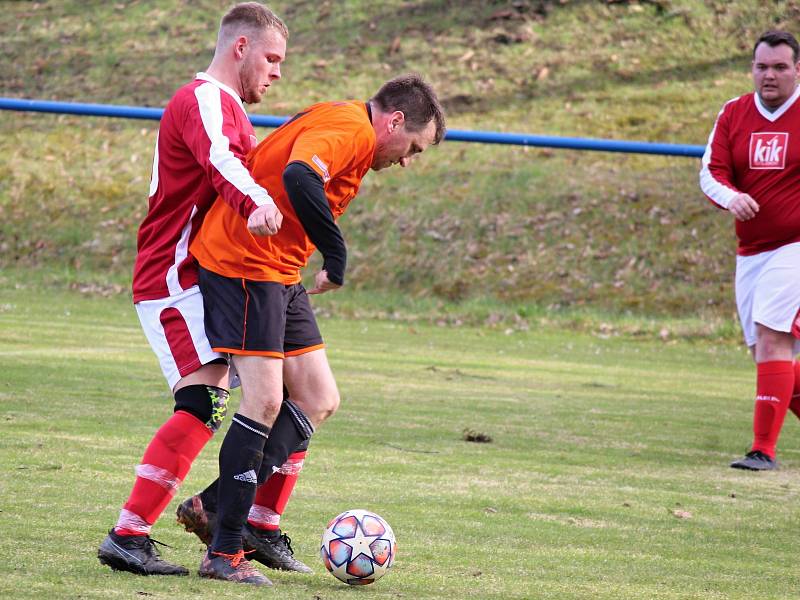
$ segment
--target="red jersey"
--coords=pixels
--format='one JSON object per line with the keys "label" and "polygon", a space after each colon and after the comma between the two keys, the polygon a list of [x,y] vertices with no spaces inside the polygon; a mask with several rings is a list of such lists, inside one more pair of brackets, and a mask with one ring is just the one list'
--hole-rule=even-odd
{"label": "red jersey", "polygon": [[284,218],[280,230],[273,236],[253,236],[227,203],[217,200],[190,250],[204,268],[226,277],[278,282],[287,285],[295,284],[301,281],[300,269],[304,267],[316,248],[309,239],[288,197],[282,179],[284,170],[291,162],[301,162],[314,170],[323,182],[326,199],[334,220],[342,215],[358,191],[362,180],[371,167],[377,138],[365,103],[352,102],[325,102],[314,105],[300,112],[261,142],[249,158],[249,166],[256,180],[273,190],[276,204]]}
{"label": "red jersey", "polygon": [[137,238],[137,254],[133,277],[133,302],[162,298],[178,294],[197,283],[197,265],[188,248],[214,200],[219,196],[235,211],[243,224],[254,209],[273,201],[266,190],[255,182],[245,166],[245,157],[256,144],[254,131],[238,95],[230,88],[204,73],[198,73],[195,80],[179,89],[167,105],[161,120],[156,144],[149,195],[148,213],[140,226]]}
{"label": "red jersey", "polygon": [[754,92],[731,100],[724,105],[718,116],[703,157],[700,175],[700,187],[707,197],[722,208],[726,208],[737,193],[748,193],[759,205],[760,209],[754,218],[746,221],[736,220],[736,231],[739,242],[738,255],[750,255],[774,249],[800,240],[800,101],[800,86],[790,98],[776,110],[770,113]]}

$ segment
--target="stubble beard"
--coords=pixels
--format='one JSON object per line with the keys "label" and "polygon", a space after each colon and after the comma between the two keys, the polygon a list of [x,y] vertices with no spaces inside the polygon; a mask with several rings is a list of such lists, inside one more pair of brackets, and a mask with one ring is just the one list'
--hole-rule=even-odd
{"label": "stubble beard", "polygon": [[254,81],[255,78],[251,75],[251,71],[249,68],[249,62],[247,59],[242,65],[239,71],[240,86],[242,91],[242,99],[244,103],[251,104],[257,104],[261,102],[262,96],[259,92],[260,83]]}

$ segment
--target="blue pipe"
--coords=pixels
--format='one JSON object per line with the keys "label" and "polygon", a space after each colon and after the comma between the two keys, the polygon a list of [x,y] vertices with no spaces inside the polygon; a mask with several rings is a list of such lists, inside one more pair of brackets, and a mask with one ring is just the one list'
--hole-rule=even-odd
{"label": "blue pipe", "polygon": [[[705,150],[704,146],[692,145],[568,137],[462,130],[448,130],[445,140],[456,141],[543,147],[612,152],[654,154],[687,157],[702,157]],[[164,109],[130,106],[61,102],[0,97],[0,110],[7,110],[54,113],[153,120],[160,120]],[[254,126],[273,128],[278,127],[289,118],[265,115],[251,115],[250,120]]]}

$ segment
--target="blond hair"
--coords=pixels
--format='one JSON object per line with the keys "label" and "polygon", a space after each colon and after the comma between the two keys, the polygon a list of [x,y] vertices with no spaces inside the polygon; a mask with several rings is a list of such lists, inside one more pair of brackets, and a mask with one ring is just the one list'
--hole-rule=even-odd
{"label": "blond hair", "polygon": [[234,6],[222,17],[217,42],[217,47],[224,46],[233,41],[236,36],[243,35],[256,39],[262,38],[265,31],[271,29],[278,31],[287,41],[290,33],[284,22],[270,9],[264,5],[257,2],[243,2]]}

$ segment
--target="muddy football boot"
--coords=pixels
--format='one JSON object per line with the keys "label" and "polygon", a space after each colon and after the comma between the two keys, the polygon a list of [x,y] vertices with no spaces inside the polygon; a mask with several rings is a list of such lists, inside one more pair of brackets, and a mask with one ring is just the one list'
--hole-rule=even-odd
{"label": "muddy football boot", "polygon": [[198,573],[202,577],[261,586],[271,586],[272,582],[257,570],[249,561],[244,558],[245,554],[242,550],[235,554],[228,554],[213,552],[209,549],[204,555]]}
{"label": "muddy football boot", "polygon": [[165,561],[160,556],[155,544],[167,545],[146,536],[122,536],[115,533],[113,528],[100,545],[97,556],[101,563],[110,566],[113,570],[126,571],[141,575],[176,575],[183,576],[188,575],[188,571],[185,567]]}
{"label": "muddy football boot", "polygon": [[312,573],[312,569],[294,557],[290,539],[286,534],[279,531],[272,535],[247,523],[242,530],[242,539],[245,550],[254,550],[250,558],[261,563],[270,568],[274,569],[307,573]]}
{"label": "muddy football boot", "polygon": [[216,523],[216,513],[205,510],[201,499],[199,495],[194,495],[186,500],[177,507],[176,514],[178,523],[184,526],[185,530],[196,535],[206,546],[210,545],[215,527]]}

